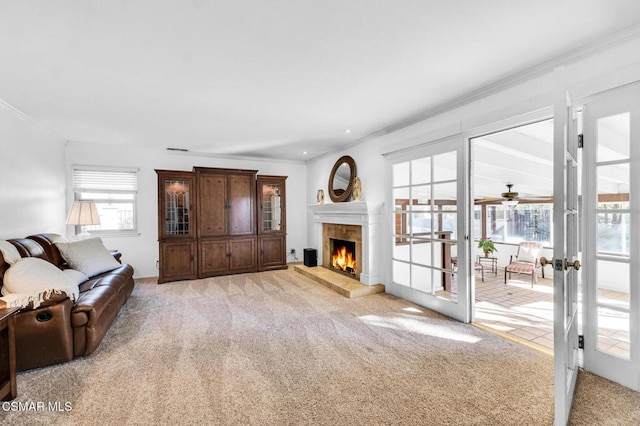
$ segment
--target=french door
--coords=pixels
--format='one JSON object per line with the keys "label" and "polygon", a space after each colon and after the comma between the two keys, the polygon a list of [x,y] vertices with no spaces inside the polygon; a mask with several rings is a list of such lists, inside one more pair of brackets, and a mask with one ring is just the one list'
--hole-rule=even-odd
{"label": "french door", "polygon": [[580,267],[579,256],[579,220],[578,139],[575,129],[571,99],[565,90],[563,70],[559,70],[556,75],[559,88],[554,106],[554,227],[553,235],[554,257],[551,261],[554,272],[554,402],[554,425],[566,425],[570,412],[579,366],[579,355],[578,320]]}
{"label": "french door", "polygon": [[584,334],[584,369],[636,390],[640,390],[640,355],[639,346],[640,308],[639,303],[640,263],[640,91],[637,87],[616,90],[587,99],[584,105],[584,167],[585,186],[584,197],[585,231]]}
{"label": "french door", "polygon": [[463,322],[471,322],[471,296],[469,244],[468,239],[468,149],[462,137],[436,143],[400,154],[391,155],[387,159],[387,169],[389,173],[390,213],[393,218],[391,265],[392,276],[387,287],[387,292],[439,312]]}

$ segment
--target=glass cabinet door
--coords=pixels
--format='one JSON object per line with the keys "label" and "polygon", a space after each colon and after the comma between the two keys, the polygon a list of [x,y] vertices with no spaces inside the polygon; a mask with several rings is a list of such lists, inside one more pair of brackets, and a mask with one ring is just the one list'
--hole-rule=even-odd
{"label": "glass cabinet door", "polygon": [[262,221],[262,227],[265,232],[276,231],[280,231],[282,226],[281,221],[281,207],[280,184],[265,184],[262,186],[263,196],[263,202],[262,206],[263,210]]}
{"label": "glass cabinet door", "polygon": [[159,172],[158,180],[159,188],[159,236],[161,239],[174,237],[191,238],[195,236],[195,213],[193,209],[195,205],[194,188],[194,178],[191,174],[183,172],[181,173],[164,172]]}
{"label": "glass cabinet door", "polygon": [[280,233],[284,232],[285,226],[285,196],[284,179],[276,177],[264,178],[258,176],[258,195],[260,204],[259,207],[259,231],[261,234],[266,233]]}
{"label": "glass cabinet door", "polygon": [[164,205],[165,219],[165,235],[184,235],[189,234],[191,225],[190,220],[190,191],[191,189],[189,181],[173,180],[165,180],[164,184],[165,188],[165,201]]}

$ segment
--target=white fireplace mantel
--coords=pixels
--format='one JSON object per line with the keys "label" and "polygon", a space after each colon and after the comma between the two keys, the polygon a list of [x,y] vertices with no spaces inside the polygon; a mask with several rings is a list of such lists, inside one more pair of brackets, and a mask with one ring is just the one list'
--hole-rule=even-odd
{"label": "white fireplace mantel", "polygon": [[367,285],[374,285],[382,282],[379,268],[380,262],[380,256],[378,244],[381,233],[381,217],[384,203],[360,202],[347,202],[343,203],[336,203],[307,205],[314,215],[314,247],[317,251],[319,265],[323,265],[322,252],[322,223],[357,225],[362,226],[362,270],[360,276],[360,282]]}

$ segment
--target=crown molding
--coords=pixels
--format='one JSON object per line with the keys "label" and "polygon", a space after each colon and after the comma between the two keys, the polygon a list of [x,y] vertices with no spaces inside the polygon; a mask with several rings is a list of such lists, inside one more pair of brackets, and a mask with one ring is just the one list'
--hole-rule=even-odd
{"label": "crown molding", "polygon": [[8,103],[2,99],[0,99],[0,110],[4,110],[13,116],[23,121],[29,122],[38,126],[54,134],[58,137],[62,139],[66,142],[68,142],[68,139],[56,131],[52,129]]}
{"label": "crown molding", "polygon": [[1,109],[8,112],[18,118],[25,121],[31,121],[36,123],[40,125],[43,125],[32,118],[16,108],[9,104],[5,101],[1,99],[0,100],[0,109]]}

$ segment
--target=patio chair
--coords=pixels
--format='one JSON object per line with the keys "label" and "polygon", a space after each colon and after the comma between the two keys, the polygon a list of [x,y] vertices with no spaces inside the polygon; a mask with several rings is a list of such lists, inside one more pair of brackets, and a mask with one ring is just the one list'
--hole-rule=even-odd
{"label": "patio chair", "polygon": [[510,262],[505,268],[505,285],[507,282],[507,274],[509,274],[509,279],[511,279],[511,273],[526,274],[531,275],[531,283],[532,287],[537,281],[536,269],[541,268],[542,274],[543,279],[544,277],[544,268],[541,267],[540,260],[542,253],[542,244],[535,242],[521,242],[518,247],[518,251],[515,257],[511,256],[510,258]]}
{"label": "patio chair", "polygon": [[[481,276],[482,282],[484,282],[484,266],[479,263],[474,263],[474,269],[476,272],[480,272]],[[451,266],[452,274],[455,274],[457,271],[457,257],[452,257],[451,260]]]}

